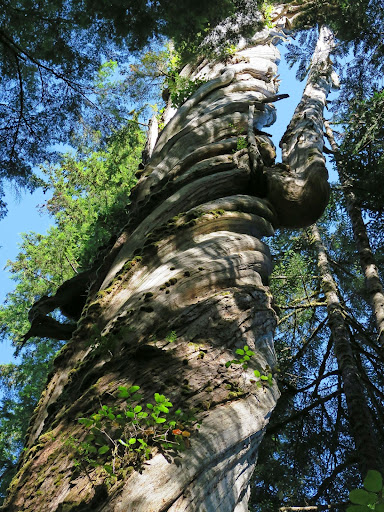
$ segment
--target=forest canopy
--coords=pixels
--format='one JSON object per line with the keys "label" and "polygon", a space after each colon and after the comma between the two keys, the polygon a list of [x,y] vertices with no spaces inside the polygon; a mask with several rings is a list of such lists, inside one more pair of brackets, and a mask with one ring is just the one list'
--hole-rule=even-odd
{"label": "forest canopy", "polygon": [[[233,44],[240,37],[237,16],[246,16],[248,31],[254,29],[260,21],[258,9],[268,13],[269,2],[244,0],[217,0],[210,2],[184,0],[176,3],[168,0],[152,1],[109,2],[100,1],[56,0],[38,5],[28,0],[10,0],[2,3],[0,26],[0,66],[2,77],[0,92],[0,183],[9,178],[16,186],[32,188],[36,186],[31,173],[33,166],[44,160],[53,158],[55,144],[67,142],[84,110],[97,108],[95,79],[99,66],[110,59],[117,61],[124,67],[131,58],[152,42],[170,38],[184,59],[205,51],[202,43],[220,20],[227,18],[234,26],[233,39],[225,44]],[[300,8],[302,13],[297,20],[298,27],[317,23],[329,23],[341,39],[371,45],[381,36],[377,27],[379,2],[333,0],[324,4],[315,1],[297,2],[281,2],[294,10]],[[110,121],[108,112],[101,112],[106,124]],[[5,214],[6,206],[2,201],[0,213]]]}

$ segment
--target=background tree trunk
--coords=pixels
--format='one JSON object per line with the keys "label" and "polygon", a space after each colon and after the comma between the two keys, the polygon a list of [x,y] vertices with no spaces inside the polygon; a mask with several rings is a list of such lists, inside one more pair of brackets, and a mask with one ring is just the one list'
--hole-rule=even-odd
{"label": "background tree trunk", "polygon": [[[208,80],[172,116],[159,136],[150,159],[132,195],[133,204],[128,225],[98,271],[84,313],[72,338],[55,360],[55,368],[32,419],[25,452],[3,509],[8,511],[65,510],[133,511],[205,511],[238,512],[247,510],[249,483],[263,433],[279,393],[272,376],[275,360],[272,337],[276,322],[267,285],[271,264],[268,248],[259,238],[273,235],[273,225],[307,226],[313,219],[313,209],[320,215],[329,195],[315,117],[304,133],[293,133],[288,154],[295,153],[297,158],[280,167],[274,165],[275,150],[269,138],[259,129],[274,122],[277,87],[275,77],[279,54],[273,44],[274,33],[266,29],[255,35],[251,45],[244,44],[235,55],[212,63],[203,61],[189,77]],[[107,454],[98,453],[96,467],[89,464],[79,448],[89,430],[77,420],[91,418],[103,405],[114,410],[123,408],[126,402],[118,387],[140,386],[144,404],[150,401],[155,393],[163,394],[186,412],[193,410],[202,428],[189,427],[187,449],[181,453],[163,452],[151,433],[144,432],[152,449],[152,457],[139,468],[135,451],[119,452],[116,431],[104,429]],[[329,66],[315,58],[316,67],[323,70],[313,113],[320,113],[330,86]],[[254,353],[247,366],[227,365],[245,345]],[[326,59],[332,45],[324,52],[327,34],[322,30],[321,47]],[[290,210],[281,207],[287,190]],[[104,469],[109,461],[113,476]],[[310,105],[308,96],[302,105]],[[306,157],[299,157],[301,147]],[[309,78],[314,86],[314,73]]]}
{"label": "background tree trunk", "polygon": [[354,440],[362,479],[364,479],[369,469],[381,470],[377,456],[377,448],[371,416],[355,360],[353,354],[348,331],[345,324],[343,310],[338,295],[337,285],[332,276],[325,248],[322,242],[317,225],[312,225],[311,231],[318,256],[318,265],[321,278],[321,286],[326,299],[328,315],[328,322],[333,340],[334,349],[343,383],[343,388],[346,400],[351,432]]}
{"label": "background tree trunk", "polygon": [[344,195],[346,202],[346,208],[351,221],[354,238],[358,252],[361,266],[365,279],[365,285],[372,308],[377,328],[378,336],[378,340],[382,349],[384,346],[384,289],[379,274],[375,259],[366,230],[361,210],[357,204],[354,192],[349,184],[342,166],[342,160],[338,146],[334,138],[332,129],[326,120],[325,125],[327,137],[331,145]]}

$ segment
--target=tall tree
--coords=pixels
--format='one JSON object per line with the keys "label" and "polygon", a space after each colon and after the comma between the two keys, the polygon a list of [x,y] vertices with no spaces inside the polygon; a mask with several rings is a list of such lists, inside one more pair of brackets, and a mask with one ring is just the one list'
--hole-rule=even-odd
{"label": "tall tree", "polygon": [[[250,479],[262,435],[279,393],[273,378],[275,360],[272,337],[276,321],[267,284],[271,266],[268,248],[259,238],[273,235],[273,226],[296,227],[309,225],[320,215],[328,200],[327,172],[322,154],[322,119],[324,104],[332,83],[329,56],[333,46],[332,32],[322,27],[303,98],[283,139],[283,163],[274,165],[274,147],[262,128],[275,120],[273,102],[279,100],[275,78],[279,54],[275,47],[276,29],[265,28],[231,54],[212,62],[204,59],[180,73],[190,82],[205,81],[175,113],[169,105],[164,115],[165,126],[134,190],[129,220],[116,243],[84,288],[88,293],[87,303],[71,340],[55,360],[55,368],[32,419],[26,449],[3,510],[62,510],[73,507],[96,510],[247,510]],[[33,310],[40,323],[46,313],[69,300],[74,307],[80,291],[69,283],[68,288],[38,302]],[[216,31],[222,35],[233,19]],[[285,8],[277,10],[284,22]],[[171,413],[172,405],[181,409]]]}
{"label": "tall tree", "polygon": [[346,207],[351,221],[356,245],[359,255],[360,263],[365,279],[365,284],[372,307],[376,323],[378,334],[378,339],[381,346],[384,347],[384,290],[375,259],[367,233],[366,227],[364,223],[362,212],[357,203],[357,199],[353,190],[353,186],[349,183],[343,165],[344,161],[339,148],[334,138],[332,130],[328,122],[325,122],[326,133],[331,145],[337,168],[341,185],[342,185],[346,202]]}
{"label": "tall tree", "polygon": [[335,352],[346,398],[350,426],[355,443],[361,474],[363,479],[370,469],[382,470],[381,463],[378,458],[377,448],[378,444],[375,438],[372,420],[370,412],[353,353],[349,333],[344,318],[343,309],[340,302],[338,290],[329,265],[328,257],[317,226],[313,224],[311,231],[318,257],[318,265],[321,278],[322,287],[326,301],[328,313],[328,319]]}

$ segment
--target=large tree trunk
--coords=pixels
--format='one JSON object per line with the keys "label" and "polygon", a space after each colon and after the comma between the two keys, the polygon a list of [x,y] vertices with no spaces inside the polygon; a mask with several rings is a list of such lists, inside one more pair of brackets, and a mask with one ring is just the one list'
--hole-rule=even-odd
{"label": "large tree trunk", "polygon": [[[55,362],[55,368],[32,419],[25,451],[4,508],[8,511],[58,511],[71,510],[155,512],[164,511],[203,511],[238,512],[247,510],[249,483],[263,433],[279,393],[274,379],[261,380],[255,370],[267,378],[276,364],[272,338],[276,322],[267,285],[271,264],[268,248],[260,239],[274,234],[274,226],[305,226],[314,221],[327,203],[328,193],[319,124],[330,83],[327,59],[332,46],[329,31],[322,29],[307,87],[300,109],[308,113],[287,133],[284,165],[274,165],[274,148],[269,138],[259,129],[274,122],[277,86],[275,79],[279,54],[273,44],[274,34],[265,28],[228,60],[201,63],[197,69],[184,71],[193,77],[204,76],[207,81],[168,121],[134,191],[130,221],[96,275],[84,313],[73,336]],[[151,458],[138,467],[137,452],[118,450],[118,427],[104,428],[105,443],[110,446],[109,453],[97,455],[98,467],[90,465],[78,454],[88,430],[77,418],[90,418],[102,405],[123,409],[125,402],[118,388],[140,385],[144,404],[152,400],[155,392],[163,394],[184,411],[194,410],[201,427],[188,426],[186,450],[175,454],[164,453],[148,427],[142,434],[152,447]],[[227,365],[245,345],[254,353],[246,368],[238,364]],[[114,477],[102,469],[107,462],[114,463]]]}

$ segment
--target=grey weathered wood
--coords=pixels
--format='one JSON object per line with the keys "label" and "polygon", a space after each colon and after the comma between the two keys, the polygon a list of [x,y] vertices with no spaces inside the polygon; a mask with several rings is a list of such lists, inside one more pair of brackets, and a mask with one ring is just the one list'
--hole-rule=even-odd
{"label": "grey weathered wood", "polygon": [[[285,224],[280,214],[281,199],[273,185],[281,180],[281,168],[274,166],[274,146],[267,135],[253,135],[252,128],[259,129],[274,122],[278,83],[275,79],[279,54],[273,43],[276,39],[277,30],[264,29],[249,41],[242,41],[239,52],[229,61],[201,62],[195,70],[190,65],[184,73],[194,78],[204,76],[207,81],[177,112],[168,107],[165,120],[167,124],[153,148],[152,154],[132,195],[132,205],[129,222],[94,277],[85,310],[72,339],[55,362],[55,367],[33,417],[19,473],[14,480],[4,510],[11,512],[44,510],[50,512],[79,507],[83,510],[138,512],[182,511],[195,512],[246,512],[249,494],[249,483],[264,430],[279,394],[276,383],[260,388],[255,386],[253,369],[267,373],[275,367],[273,336],[276,320],[267,284],[272,265],[268,248],[261,238],[274,235],[274,227]],[[65,440],[84,437],[86,432],[76,419],[94,413],[102,403],[121,406],[124,400],[118,398],[118,386],[140,385],[147,402],[156,391],[163,393],[184,410],[194,408],[201,423],[201,431],[192,433],[190,448],[172,460],[156,450],[140,471],[119,472],[117,482],[108,487],[100,468],[75,473],[76,448]],[[246,345],[256,353],[248,368],[226,368],[225,363],[236,357],[236,350]],[[306,225],[309,217],[299,195],[290,204],[295,224]],[[257,167],[273,176],[272,194],[258,188]],[[319,172],[314,196],[327,189],[325,172]],[[176,332],[177,340],[170,344],[167,333]],[[324,196],[317,201],[325,205]]]}

